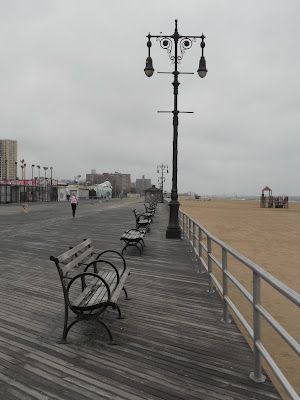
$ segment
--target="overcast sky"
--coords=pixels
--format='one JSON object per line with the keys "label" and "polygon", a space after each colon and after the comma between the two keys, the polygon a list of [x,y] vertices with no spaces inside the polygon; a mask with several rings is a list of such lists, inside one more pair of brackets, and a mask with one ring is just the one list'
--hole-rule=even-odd
{"label": "overcast sky", "polygon": [[[166,51],[155,40],[151,49],[155,72],[150,79],[144,75],[147,34],[172,34],[174,30],[174,19],[178,19],[179,33],[183,35],[207,35],[205,53],[208,73],[202,80],[196,75],[180,75],[179,98],[179,110],[194,111],[194,114],[179,114],[178,171],[178,188],[180,192],[191,191],[201,194],[259,194],[265,185],[271,186],[274,194],[300,195],[299,179],[300,167],[300,101],[299,0],[203,0],[167,1],[117,0],[111,1],[86,0],[0,0],[0,77],[1,81],[0,112],[0,138],[18,140],[18,159],[24,158],[27,165],[53,166],[57,178],[71,178],[79,174],[83,176],[93,168],[99,173],[117,171],[131,174],[132,181],[144,175],[157,184],[157,164],[168,164],[171,172],[173,132],[171,114],[158,114],[156,110],[173,110],[172,75],[157,74],[156,71],[172,71],[173,67]],[[201,52],[199,40],[185,54],[180,66],[181,71],[196,73]],[[165,182],[168,190],[171,186],[171,173]]]}

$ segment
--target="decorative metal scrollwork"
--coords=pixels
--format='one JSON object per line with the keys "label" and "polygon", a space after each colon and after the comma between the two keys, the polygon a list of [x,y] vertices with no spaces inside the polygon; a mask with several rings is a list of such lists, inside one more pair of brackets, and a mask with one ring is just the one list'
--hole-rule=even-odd
{"label": "decorative metal scrollwork", "polygon": [[175,56],[171,54],[172,52],[173,44],[173,40],[172,40],[169,38],[162,38],[158,37],[157,39],[160,43],[160,45],[163,49],[167,50],[168,55],[169,53],[169,57],[174,63],[175,57]]}
{"label": "decorative metal scrollwork", "polygon": [[[180,63],[186,50],[190,49],[195,41],[196,41],[196,38],[182,37],[179,42],[179,47],[180,53],[177,57],[177,62]],[[172,63],[176,62],[175,61],[175,55],[172,55],[173,44],[173,40],[171,38],[165,37],[159,37],[155,40],[159,41],[161,47],[166,50]]]}
{"label": "decorative metal scrollwork", "polygon": [[192,38],[184,37],[180,39],[179,43],[179,47],[181,54],[177,56],[178,61],[180,62],[183,58],[183,56],[186,50],[190,49],[195,41],[196,41],[196,38]]}

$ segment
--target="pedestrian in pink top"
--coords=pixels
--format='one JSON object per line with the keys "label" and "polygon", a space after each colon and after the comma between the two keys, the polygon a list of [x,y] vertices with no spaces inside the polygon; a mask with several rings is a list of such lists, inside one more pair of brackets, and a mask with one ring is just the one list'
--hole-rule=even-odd
{"label": "pedestrian in pink top", "polygon": [[72,211],[73,218],[75,217],[76,209],[78,204],[78,200],[77,196],[73,194],[72,196],[71,194],[70,200]]}

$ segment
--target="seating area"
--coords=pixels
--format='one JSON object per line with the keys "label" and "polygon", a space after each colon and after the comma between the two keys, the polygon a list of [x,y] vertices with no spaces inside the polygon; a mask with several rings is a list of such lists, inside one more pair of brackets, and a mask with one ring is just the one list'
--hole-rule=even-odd
{"label": "seating area", "polygon": [[124,232],[119,240],[124,241],[124,246],[121,252],[122,254],[129,247],[134,247],[138,249],[140,255],[142,255],[142,252],[145,246],[144,238],[146,234],[150,229],[150,224],[152,223],[153,219],[156,209],[156,203],[151,203],[147,204],[144,204],[145,212],[138,213],[136,209],[132,210],[135,218],[135,222],[136,226]]}
{"label": "seating area", "polygon": [[[124,291],[126,300],[128,297],[125,287],[125,282],[129,274],[125,259],[119,252],[112,250],[108,250],[96,253],[91,239],[86,239],[58,256],[51,256],[50,260],[54,262],[57,268],[60,278],[62,286],[65,305],[65,312],[64,325],[62,338],[65,342],[69,331],[78,321],[95,319],[106,329],[112,344],[113,337],[109,328],[103,321],[99,319],[100,315],[109,307],[118,312],[118,318],[122,318],[121,310],[117,304],[121,291]],[[75,320],[69,321],[69,311],[72,311],[76,316]]]}
{"label": "seating area", "polygon": [[[71,328],[77,323],[84,320],[95,320],[101,324],[108,334],[111,344],[113,341],[113,336],[108,326],[99,318],[108,307],[117,310],[118,318],[123,318],[120,307],[117,303],[121,292],[124,291],[126,300],[128,298],[125,283],[129,273],[123,253],[129,247],[134,247],[138,249],[140,256],[145,246],[144,237],[149,230],[156,208],[156,204],[144,205],[146,211],[138,214],[135,208],[133,211],[136,222],[136,228],[131,228],[123,233],[120,240],[124,242],[124,246],[121,252],[113,250],[107,250],[100,252],[96,251],[91,239],[85,239],[80,243],[57,256],[51,256],[50,260],[54,262],[57,268],[60,278],[63,292],[65,307],[64,325],[62,337],[62,341],[65,342]],[[77,316],[69,322],[69,315],[70,311]]]}
{"label": "seating area", "polygon": [[123,254],[124,251],[129,247],[136,247],[139,251],[140,255],[141,255],[145,245],[144,240],[145,232],[141,231],[137,229],[133,228],[134,229],[129,229],[128,231],[124,232],[120,239],[121,240],[125,242],[125,244],[123,248],[121,253]]}

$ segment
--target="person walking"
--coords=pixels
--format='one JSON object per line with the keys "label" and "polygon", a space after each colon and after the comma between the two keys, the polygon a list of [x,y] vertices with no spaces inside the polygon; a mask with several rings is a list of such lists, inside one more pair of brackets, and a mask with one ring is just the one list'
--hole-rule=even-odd
{"label": "person walking", "polygon": [[70,197],[70,201],[71,205],[73,218],[75,217],[76,210],[78,203],[78,199],[76,195],[74,194],[73,193]]}

